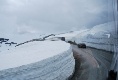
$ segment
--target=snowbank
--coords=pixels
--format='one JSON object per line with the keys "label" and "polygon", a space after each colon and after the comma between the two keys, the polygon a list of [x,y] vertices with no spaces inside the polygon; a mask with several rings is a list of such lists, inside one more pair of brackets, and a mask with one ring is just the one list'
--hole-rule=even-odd
{"label": "snowbank", "polygon": [[[118,44],[117,39],[118,39],[116,31],[116,26],[115,22],[109,22],[107,23],[106,23],[94,26],[92,29],[88,29],[77,31],[70,32],[57,35],[56,34],[55,37],[64,37],[65,37],[65,41],[73,41],[73,42],[75,41],[77,43],[84,43],[88,46],[93,47],[98,49],[107,50],[105,51],[110,51],[114,52],[114,44],[118,46]],[[52,36],[50,37],[53,38],[54,38],[54,36]]]}
{"label": "snowbank", "polygon": [[79,34],[74,38],[76,39],[74,39],[76,43],[86,43],[87,46],[93,47],[99,49],[107,50],[108,51],[112,51],[113,52],[114,51],[113,47],[114,49],[114,44],[118,45],[116,44],[118,44],[117,39],[116,28],[114,22],[108,22],[110,23],[106,23],[98,25],[94,27],[90,30],[86,32],[81,33],[83,34]]}
{"label": "snowbank", "polygon": [[29,79],[36,80],[34,79],[41,80],[54,80],[52,79],[59,80],[65,80],[72,74],[74,70],[75,62],[73,55],[72,50],[70,45],[62,41],[52,41],[54,42],[48,41],[40,41],[36,42],[30,42],[23,45],[17,47],[8,51],[4,51],[0,56],[0,80],[8,80],[12,79],[13,80],[25,80]]}
{"label": "snowbank", "polygon": [[74,41],[74,36],[75,38],[77,34],[80,34],[84,32],[90,30],[88,29],[84,29],[86,30],[74,31],[70,32],[61,34],[55,35],[55,37],[65,37],[65,41]]}

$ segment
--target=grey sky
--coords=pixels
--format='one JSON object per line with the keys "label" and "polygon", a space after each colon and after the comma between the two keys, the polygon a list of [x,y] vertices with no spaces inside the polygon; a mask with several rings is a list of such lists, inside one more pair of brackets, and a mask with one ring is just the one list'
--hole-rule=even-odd
{"label": "grey sky", "polygon": [[112,21],[112,0],[0,0],[0,30],[4,32],[10,32],[27,33],[27,32],[34,33],[50,33],[61,32],[65,32],[73,30],[78,30],[86,28],[90,28],[98,24],[104,23],[110,21]]}

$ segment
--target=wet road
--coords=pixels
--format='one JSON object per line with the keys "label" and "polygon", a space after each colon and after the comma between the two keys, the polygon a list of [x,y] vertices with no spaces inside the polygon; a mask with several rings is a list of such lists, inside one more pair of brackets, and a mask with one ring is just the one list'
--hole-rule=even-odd
{"label": "wet road", "polygon": [[109,52],[105,51],[92,48],[88,48],[84,49],[83,48],[79,48],[75,45],[72,45],[73,51],[75,57],[76,63],[75,68],[75,72],[71,80],[106,80],[108,70],[110,69],[110,66],[113,54],[110,53],[112,52]]}

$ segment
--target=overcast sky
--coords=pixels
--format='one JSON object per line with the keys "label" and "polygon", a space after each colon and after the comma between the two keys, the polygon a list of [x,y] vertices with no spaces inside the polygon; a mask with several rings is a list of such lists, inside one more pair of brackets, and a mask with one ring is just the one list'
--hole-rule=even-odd
{"label": "overcast sky", "polygon": [[112,0],[0,0],[0,29],[1,31],[6,33],[13,32],[17,32],[21,34],[30,33],[50,33],[61,32],[65,32],[74,30],[78,30],[86,28],[90,28],[96,25],[110,21],[112,21],[112,12],[113,14],[112,7]]}

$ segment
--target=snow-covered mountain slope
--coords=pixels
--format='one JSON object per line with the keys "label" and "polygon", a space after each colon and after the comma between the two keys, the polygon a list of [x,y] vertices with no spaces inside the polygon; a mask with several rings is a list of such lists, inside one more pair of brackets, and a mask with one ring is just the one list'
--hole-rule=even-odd
{"label": "snow-covered mountain slope", "polygon": [[74,69],[75,63],[73,55],[72,50],[69,44],[62,41],[33,41],[35,42],[30,42],[16,47],[16,48],[11,49],[8,51],[1,52],[0,57],[0,80],[11,80],[9,79],[16,80],[23,80],[28,79],[49,80],[54,80],[52,79],[61,80],[65,80],[73,73]]}
{"label": "snow-covered mountain slope", "polygon": [[0,52],[5,51],[3,50],[8,50],[13,47],[16,47],[14,46],[18,44],[17,43],[6,38],[0,38]]}
{"label": "snow-covered mountain slope", "polygon": [[[8,40],[10,41],[0,43],[0,52],[7,50],[9,50],[13,48],[18,44],[34,39],[40,39],[41,37],[41,39],[47,35],[49,34],[43,34],[39,35],[41,34],[31,33],[27,33],[25,34],[17,34],[3,35],[5,36],[1,35],[0,34],[0,38],[10,39]],[[11,42],[17,43],[17,44],[13,44],[9,45],[11,44],[5,44],[8,43],[12,43]]]}

